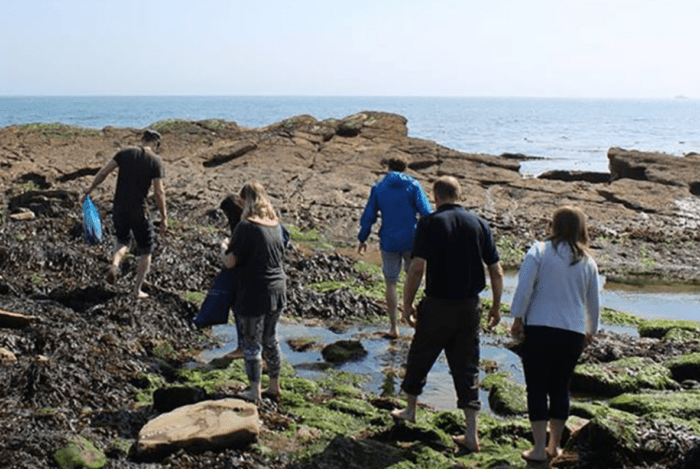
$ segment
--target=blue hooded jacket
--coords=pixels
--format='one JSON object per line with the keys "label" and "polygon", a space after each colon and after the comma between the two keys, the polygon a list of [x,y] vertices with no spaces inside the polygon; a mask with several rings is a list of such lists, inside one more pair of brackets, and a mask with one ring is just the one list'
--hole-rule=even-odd
{"label": "blue hooded jacket", "polygon": [[401,172],[390,172],[379,182],[372,187],[369,199],[360,221],[361,227],[358,238],[361,243],[365,242],[370,234],[372,225],[377,221],[378,212],[381,212],[382,224],[379,233],[381,250],[388,252],[402,252],[411,250],[417,223],[418,215],[424,216],[431,213],[431,207],[426,195],[419,183],[413,178]]}

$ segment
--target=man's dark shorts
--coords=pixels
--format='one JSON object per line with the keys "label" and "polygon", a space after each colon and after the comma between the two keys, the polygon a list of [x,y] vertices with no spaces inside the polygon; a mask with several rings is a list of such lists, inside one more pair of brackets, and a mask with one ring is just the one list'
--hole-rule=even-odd
{"label": "man's dark shorts", "polygon": [[134,210],[130,211],[122,210],[117,210],[113,212],[113,219],[117,241],[121,244],[128,245],[130,241],[130,234],[132,232],[138,247],[137,251],[138,255],[152,254],[154,242],[154,232],[152,223],[143,210]]}

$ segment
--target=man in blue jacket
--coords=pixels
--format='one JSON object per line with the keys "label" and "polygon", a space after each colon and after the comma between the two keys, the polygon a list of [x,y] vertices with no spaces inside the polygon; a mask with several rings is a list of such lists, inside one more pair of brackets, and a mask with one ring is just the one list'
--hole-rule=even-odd
{"label": "man in blue jacket", "polygon": [[406,271],[410,261],[410,253],[416,228],[418,215],[425,216],[431,212],[431,207],[426,195],[419,183],[412,177],[404,173],[408,162],[402,157],[394,157],[388,160],[389,173],[379,182],[372,187],[369,199],[360,221],[361,227],[358,237],[359,242],[358,253],[362,254],[368,248],[366,243],[372,227],[381,211],[382,223],[379,233],[383,270],[386,287],[385,295],[391,326],[387,337],[396,339],[399,335],[397,319],[398,300],[396,288],[402,266]]}

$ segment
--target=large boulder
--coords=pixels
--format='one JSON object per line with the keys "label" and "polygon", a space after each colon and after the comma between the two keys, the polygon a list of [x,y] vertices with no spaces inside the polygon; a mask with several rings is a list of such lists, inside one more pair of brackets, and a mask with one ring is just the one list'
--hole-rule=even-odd
{"label": "large boulder", "polygon": [[627,150],[617,147],[613,147],[608,150],[608,157],[611,180],[616,180],[624,178],[643,181],[648,181],[673,186],[682,186],[690,188],[698,187],[700,183],[700,155],[693,153],[681,157],[655,152],[645,152],[634,150]]}
{"label": "large boulder", "polygon": [[136,456],[141,459],[151,459],[161,457],[181,448],[200,451],[215,450],[232,447],[244,447],[257,439],[261,427],[256,405],[237,399],[223,399],[212,401],[205,401],[181,407],[169,413],[162,414],[149,422],[140,430],[136,446]]}

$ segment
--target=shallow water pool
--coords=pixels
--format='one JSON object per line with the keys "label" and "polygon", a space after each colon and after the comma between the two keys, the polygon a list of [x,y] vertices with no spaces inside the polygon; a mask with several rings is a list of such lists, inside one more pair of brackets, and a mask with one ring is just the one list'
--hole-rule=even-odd
{"label": "shallow water pool", "polygon": [[[306,378],[320,377],[324,372],[318,370],[317,365],[324,362],[320,347],[341,340],[360,340],[368,353],[364,360],[338,365],[337,369],[365,376],[364,391],[380,395],[385,377],[391,370],[398,376],[404,363],[413,329],[406,327],[401,328],[402,338],[394,341],[388,340],[382,336],[389,326],[352,326],[340,334],[316,325],[293,323],[282,320],[278,328],[278,332],[283,358],[295,367],[299,376]],[[631,313],[646,319],[675,319],[698,320],[700,308],[700,293],[669,293],[663,292],[610,290],[604,289],[601,296],[602,306]],[[431,371],[424,392],[418,401],[427,404],[438,410],[447,410],[456,408],[456,395],[445,356],[441,354]],[[496,361],[499,371],[508,371],[515,382],[524,383],[521,361],[517,355],[503,347],[504,339],[486,334],[481,335],[481,358]],[[234,325],[214,326],[213,333],[225,346],[202,353],[202,360],[209,361],[224,355],[236,348],[236,334]],[[286,341],[295,338],[316,338],[321,346],[311,351],[294,352]],[[517,276],[507,275],[504,287],[503,302],[511,302],[517,283]],[[601,329],[638,336],[635,328],[602,324]],[[481,390],[480,397],[484,411],[489,412],[487,392]],[[399,392],[400,378],[394,379],[394,392]],[[490,299],[491,292],[485,291],[482,296]],[[510,325],[511,319],[506,316],[502,321]]]}

